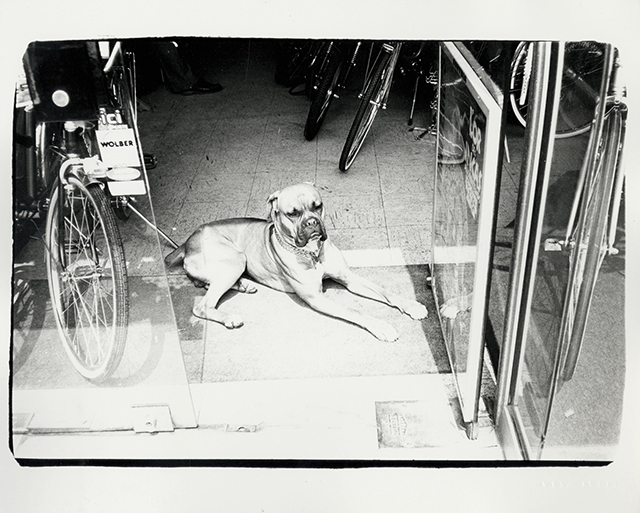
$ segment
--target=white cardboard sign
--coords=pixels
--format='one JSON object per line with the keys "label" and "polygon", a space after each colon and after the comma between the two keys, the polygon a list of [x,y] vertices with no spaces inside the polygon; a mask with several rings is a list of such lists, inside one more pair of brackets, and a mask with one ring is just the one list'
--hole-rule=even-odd
{"label": "white cardboard sign", "polygon": [[137,146],[133,129],[127,128],[128,129],[108,130],[99,130],[96,132],[101,159],[108,167],[132,166],[136,167],[141,165]]}

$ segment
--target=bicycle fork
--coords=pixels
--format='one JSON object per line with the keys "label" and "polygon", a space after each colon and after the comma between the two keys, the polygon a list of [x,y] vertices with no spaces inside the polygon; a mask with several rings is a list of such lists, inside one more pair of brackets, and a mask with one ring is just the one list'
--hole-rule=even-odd
{"label": "bicycle fork", "polygon": [[[346,86],[347,82],[351,69],[355,67],[357,58],[360,52],[362,46],[362,42],[358,41],[355,47],[347,64],[346,68],[335,89],[335,90],[344,89]],[[333,97],[335,98],[339,98],[339,96],[334,90]]]}

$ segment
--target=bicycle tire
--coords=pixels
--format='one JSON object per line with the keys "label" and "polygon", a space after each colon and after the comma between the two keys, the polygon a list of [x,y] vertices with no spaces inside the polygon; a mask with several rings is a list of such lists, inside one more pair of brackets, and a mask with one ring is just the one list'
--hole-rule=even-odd
{"label": "bicycle tire", "polygon": [[618,172],[619,152],[622,142],[623,126],[619,109],[613,109],[605,121],[599,158],[594,168],[594,173],[584,191],[585,197],[582,207],[582,215],[576,231],[575,242],[571,256],[571,280],[567,292],[565,308],[566,318],[563,328],[563,339],[568,340],[567,351],[564,361],[562,377],[564,381],[570,380],[574,374],[586,329],[587,320],[598,276],[606,251],[607,221],[610,214],[610,206],[614,183]]}
{"label": "bicycle tire", "polygon": [[317,134],[324,120],[334,96],[334,92],[339,78],[342,66],[342,59],[340,53],[334,46],[329,51],[318,74],[319,80],[309,111],[305,125],[304,134],[306,140],[313,140]]}
{"label": "bicycle tire", "polygon": [[386,80],[393,71],[392,67],[391,54],[387,52],[381,52],[381,55],[372,71],[371,76],[366,88],[344,146],[339,161],[339,169],[344,172],[350,168],[358,154],[366,137],[381,106],[381,102],[391,84],[391,80]]}
{"label": "bicycle tire", "polygon": [[[595,98],[604,68],[604,51],[601,44],[592,42],[569,42],[565,46],[563,75],[556,133],[555,137],[559,139],[571,137],[585,133],[591,128]],[[518,45],[513,57],[509,85],[509,97],[512,111],[520,124],[525,128],[527,123],[528,107],[527,89],[526,85],[528,74],[527,67],[529,43],[523,42]]]}
{"label": "bicycle tire", "polygon": [[70,176],[66,186],[57,185],[52,191],[46,223],[47,273],[50,295],[57,326],[66,352],[77,371],[88,380],[98,383],[108,379],[118,367],[124,353],[129,319],[129,303],[127,277],[124,250],[114,215],[106,195],[99,184],[84,185],[79,179]]}

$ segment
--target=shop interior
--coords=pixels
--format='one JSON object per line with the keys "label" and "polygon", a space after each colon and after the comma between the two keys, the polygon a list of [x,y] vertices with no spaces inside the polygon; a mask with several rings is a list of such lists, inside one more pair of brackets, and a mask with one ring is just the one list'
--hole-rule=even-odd
{"label": "shop interior", "polygon": [[[291,56],[292,40],[180,38],[170,41],[199,79],[222,86],[221,90],[174,92],[149,40],[122,41],[135,55],[137,129],[145,163],[141,170],[147,189],[131,203],[147,220],[128,212],[117,221],[126,261],[129,314],[124,353],[115,372],[99,384],[79,374],[61,343],[47,280],[46,214],[14,222],[13,335],[11,349],[12,450],[18,459],[179,460],[320,460],[430,462],[526,459],[609,461],[615,458],[623,402],[625,369],[625,209],[623,193],[614,234],[617,252],[605,257],[597,277],[579,358],[573,376],[549,390],[564,292],[567,262],[550,264],[542,251],[532,281],[527,343],[516,358],[521,371],[506,378],[504,344],[523,186],[531,134],[513,114],[506,91],[518,42],[463,42],[461,53],[499,108],[484,121],[496,127],[496,143],[489,149],[496,163],[491,200],[481,196],[488,237],[465,243],[475,251],[471,258],[451,250],[444,261],[433,252],[442,233],[442,206],[452,209],[465,190],[443,197],[442,146],[446,118],[444,61],[456,52],[440,42],[404,42],[385,108],[379,111],[351,167],[341,172],[338,161],[355,116],[375,42],[364,41],[360,58],[335,96],[316,136],[307,141],[305,126],[311,103],[305,84],[284,80],[281,67]],[[257,293],[227,292],[219,309],[240,314],[245,324],[235,330],[194,316],[193,310],[207,291],[193,284],[181,266],[165,267],[164,258],[205,222],[236,217],[269,218],[269,195],[291,184],[312,182],[323,197],[325,231],[357,274],[427,307],[428,317],[417,321],[394,308],[351,294],[337,283],[326,281],[324,293],[333,301],[364,312],[393,326],[400,336],[395,342],[381,342],[359,326],[314,311],[299,298],[256,283]],[[570,137],[554,138],[542,199],[544,240],[560,233],[570,216],[573,199],[591,136],[590,130]],[[486,247],[486,287],[473,304],[448,315],[441,297],[438,264],[472,278],[484,272],[474,257],[479,246]],[[471,423],[461,400],[460,364],[447,341],[467,336],[475,313],[480,317]],[[529,450],[509,451],[498,429],[503,388],[518,389],[526,415],[516,440]],[[21,185],[20,157],[14,157],[14,200]],[[24,128],[16,124],[16,146]],[[465,77],[464,67],[448,66]]]}

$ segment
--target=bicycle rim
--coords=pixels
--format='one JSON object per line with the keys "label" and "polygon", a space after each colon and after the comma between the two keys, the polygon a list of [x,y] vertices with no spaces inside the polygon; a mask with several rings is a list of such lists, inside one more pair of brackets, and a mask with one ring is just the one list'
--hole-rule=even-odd
{"label": "bicycle rim", "polygon": [[509,95],[512,111],[521,125],[524,127],[526,126],[526,111],[528,89],[527,72],[529,63],[526,61],[529,56],[528,47],[528,43],[520,43],[516,50],[511,71],[509,87]]}
{"label": "bicycle rim", "polygon": [[386,95],[391,84],[392,67],[391,55],[385,52],[381,59],[378,61],[376,69],[372,70],[371,80],[366,89],[355,117],[340,158],[339,167],[341,171],[347,171],[352,165],[360,150]]}
{"label": "bicycle rim", "polygon": [[47,275],[54,314],[63,345],[72,363],[79,373],[91,381],[100,382],[110,377],[117,368],[123,355],[127,335],[128,317],[128,291],[124,252],[114,216],[104,192],[97,184],[86,186],[76,179],[70,177],[69,185],[63,188],[58,185],[52,193],[46,228],[47,260]]}

